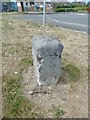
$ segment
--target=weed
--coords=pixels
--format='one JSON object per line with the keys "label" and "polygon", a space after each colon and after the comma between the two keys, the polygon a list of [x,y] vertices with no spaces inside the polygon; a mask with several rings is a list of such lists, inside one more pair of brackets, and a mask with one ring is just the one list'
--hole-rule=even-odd
{"label": "weed", "polygon": [[20,25],[21,28],[25,28],[25,26],[24,25]]}
{"label": "weed", "polygon": [[63,109],[59,106],[57,107],[53,105],[53,113],[56,118],[58,118],[62,117],[65,113]]}
{"label": "weed", "polygon": [[41,27],[39,26],[41,25],[34,22],[30,22],[33,29],[33,27],[39,27]]}
{"label": "weed", "polygon": [[47,26],[49,26],[51,28],[56,27],[52,24],[47,24]]}
{"label": "weed", "polygon": [[10,31],[14,30],[14,27],[10,25],[9,24],[7,21],[3,23],[3,29],[4,27],[5,31],[9,32],[7,31]]}
{"label": "weed", "polygon": [[18,66],[20,69],[21,72],[23,70],[30,65],[31,67],[33,65],[33,61],[30,57],[26,57],[26,58],[21,59],[20,64],[19,62]]}

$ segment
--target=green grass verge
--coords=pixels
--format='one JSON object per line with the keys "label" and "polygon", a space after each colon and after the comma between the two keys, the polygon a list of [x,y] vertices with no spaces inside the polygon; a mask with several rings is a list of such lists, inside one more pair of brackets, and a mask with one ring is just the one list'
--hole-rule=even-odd
{"label": "green grass verge", "polygon": [[34,117],[37,115],[33,112],[31,112],[34,106],[34,103],[33,102],[28,100],[24,97],[22,93],[21,88],[20,81],[21,83],[22,78],[20,74],[16,74],[15,76],[15,74],[7,73],[6,75],[2,77],[3,82],[5,82],[5,85],[3,87],[3,93],[4,103],[3,101],[4,106],[3,110],[4,110],[3,112],[5,117],[15,118],[24,117],[22,116],[26,117],[24,116],[30,117]]}
{"label": "green grass verge", "polygon": [[[7,56],[9,59],[9,55],[13,57],[13,58],[16,57],[16,59],[14,63],[13,62],[14,58],[12,61],[10,61],[12,64],[12,66],[9,66],[9,69],[7,73],[2,76],[3,86],[3,107],[4,105],[3,112],[5,117],[12,118],[21,118],[25,117],[32,118],[39,116],[37,114],[33,109],[35,107],[35,103],[34,103],[30,100],[27,99],[23,96],[21,88],[22,76],[22,71],[27,68],[29,67],[27,66],[32,66],[33,64],[31,52],[32,47],[31,46],[31,42],[29,41],[28,43],[28,41],[24,44],[20,42],[19,44],[18,42],[13,44],[14,43],[6,43],[6,42],[2,44],[2,55],[4,59],[4,56],[6,60]],[[70,81],[74,82],[78,80],[80,76],[81,72],[79,68],[74,65],[74,64],[69,62],[65,59],[61,61],[63,61],[62,68],[66,74],[67,73],[69,75]],[[13,29],[14,31],[14,29],[13,25],[9,25],[7,19],[6,21],[3,19],[4,20],[3,27],[4,25],[3,29],[4,31],[10,34]],[[59,117],[63,116],[65,112],[63,111],[61,107],[55,107],[54,109],[54,113],[55,117]],[[27,21],[27,25],[25,26],[24,24],[20,24],[18,27],[22,28],[21,29],[25,28],[27,29],[26,26],[28,26],[31,28],[33,28],[35,31],[35,28],[39,28],[39,25],[28,22]],[[15,39],[19,39],[18,37]],[[53,28],[53,26],[50,27]],[[20,39],[22,39],[21,37]],[[8,64],[8,61],[7,62]],[[39,115],[40,117],[40,114]]]}
{"label": "green grass verge", "polygon": [[73,8],[56,8],[52,10],[55,12],[80,12],[78,11],[83,12],[87,11],[88,7],[77,7]]}
{"label": "green grass verge", "polygon": [[[6,74],[2,76],[3,86],[3,113],[5,118],[26,118],[24,117],[31,118],[42,117],[42,113],[41,115],[37,114],[34,110],[33,112],[34,107],[38,107],[37,105],[30,100],[29,100],[23,96],[22,89],[22,85],[21,85],[23,77],[22,79],[22,73],[24,69],[28,68],[28,66],[32,66],[33,65],[32,56],[23,56],[22,60],[21,58],[20,60],[15,68],[11,69],[10,68]],[[13,52],[12,53],[13,55]]]}
{"label": "green grass verge", "polygon": [[27,99],[23,96],[21,83],[22,79],[22,72],[27,66],[31,66],[33,63],[32,64],[32,59],[31,59],[27,57],[26,57],[22,59],[21,59],[17,66],[16,70],[18,70],[17,74],[14,73],[14,71],[10,70],[6,74],[2,76],[2,80],[4,85],[3,86],[3,107],[4,105],[3,112],[5,117],[16,118],[22,117],[22,118],[26,116],[26,117],[33,118],[37,116],[38,115],[34,112],[32,112],[32,110],[34,107],[35,106],[33,102]]}

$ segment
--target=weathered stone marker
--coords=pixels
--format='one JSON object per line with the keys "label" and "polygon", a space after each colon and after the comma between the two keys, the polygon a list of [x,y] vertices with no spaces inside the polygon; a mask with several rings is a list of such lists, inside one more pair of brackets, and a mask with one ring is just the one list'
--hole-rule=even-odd
{"label": "weathered stone marker", "polygon": [[40,37],[34,37],[32,41],[32,50],[33,58],[34,66],[35,74],[37,79],[37,83],[40,85],[52,85],[58,82],[61,72],[61,54],[63,49],[63,45],[55,38],[47,37],[38,36]]}

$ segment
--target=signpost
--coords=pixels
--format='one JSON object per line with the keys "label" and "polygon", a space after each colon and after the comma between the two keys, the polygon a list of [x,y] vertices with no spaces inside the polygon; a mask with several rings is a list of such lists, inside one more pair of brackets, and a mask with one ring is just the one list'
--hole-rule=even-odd
{"label": "signpost", "polygon": [[43,13],[43,26],[45,26],[46,20],[46,0],[44,0]]}
{"label": "signpost", "polygon": [[46,2],[50,2],[52,0],[44,0],[43,11],[43,26],[45,26],[46,20]]}

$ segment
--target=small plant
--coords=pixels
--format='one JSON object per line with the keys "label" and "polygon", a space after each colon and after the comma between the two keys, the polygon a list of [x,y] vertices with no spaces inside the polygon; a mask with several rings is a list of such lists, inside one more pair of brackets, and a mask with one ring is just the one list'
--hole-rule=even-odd
{"label": "small plant", "polygon": [[52,24],[48,24],[49,27],[52,28],[55,26]]}
{"label": "small plant", "polygon": [[20,27],[25,28],[25,26],[24,25],[20,25]]}
{"label": "small plant", "polygon": [[53,105],[53,113],[56,118],[58,118],[62,117],[65,113],[63,109],[59,106],[57,107]]}
{"label": "small plant", "polygon": [[22,71],[26,68],[26,67],[30,65],[31,67],[33,64],[33,60],[28,57],[26,58],[21,59],[20,64],[19,62],[18,66],[21,72]]}
{"label": "small plant", "polygon": [[28,58],[25,58],[21,60],[21,64],[26,66],[27,65],[33,65],[33,63],[32,59]]}
{"label": "small plant", "polygon": [[40,27],[40,25],[36,23],[33,22],[31,23],[32,27]]}

